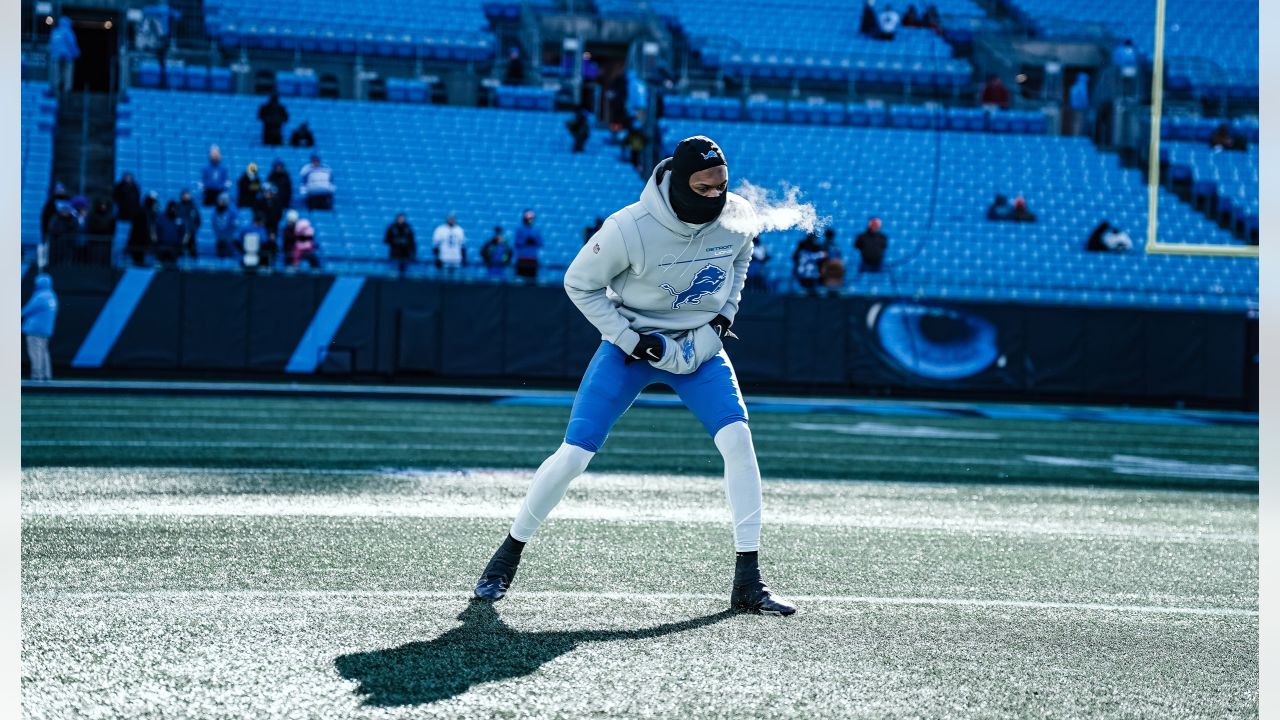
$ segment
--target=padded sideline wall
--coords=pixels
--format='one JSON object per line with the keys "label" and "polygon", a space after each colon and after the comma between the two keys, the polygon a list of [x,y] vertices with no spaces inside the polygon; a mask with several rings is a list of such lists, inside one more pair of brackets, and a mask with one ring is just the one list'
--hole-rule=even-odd
{"label": "padded sideline wall", "polygon": [[[874,298],[829,299],[747,294],[728,348],[746,392],[897,393],[1003,398],[1069,398],[1073,400],[1185,402],[1242,407],[1256,406],[1256,353],[1248,350],[1258,322],[1240,313],[1168,311],[1035,305],[923,302]],[[322,377],[409,382],[541,382],[574,386],[601,340],[559,288],[510,285],[445,285],[430,282],[367,278],[351,303],[314,374]],[[52,272],[62,305],[51,347],[56,377],[159,376],[305,379],[285,370],[335,281],[334,276],[156,272],[98,369],[70,367],[123,272],[104,268],[65,268]],[[32,275],[24,279],[24,299],[31,291]]]}

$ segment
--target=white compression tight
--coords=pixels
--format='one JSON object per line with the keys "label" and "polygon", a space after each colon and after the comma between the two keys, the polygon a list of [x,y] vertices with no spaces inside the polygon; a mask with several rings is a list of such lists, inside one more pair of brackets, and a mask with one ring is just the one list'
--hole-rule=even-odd
{"label": "white compression tight", "polygon": [[[726,493],[734,521],[735,550],[740,551],[754,551],[759,549],[761,506],[760,477],[750,431],[744,422],[735,422],[717,432],[714,441],[724,460]],[[536,472],[529,490],[512,525],[510,533],[516,540],[527,542],[563,497],[571,481],[585,471],[594,453],[564,442],[558,450],[545,460]]]}
{"label": "white compression tight", "polygon": [[733,515],[735,548],[737,552],[758,551],[760,542],[761,516],[762,499],[761,494],[761,479],[750,430],[745,422],[734,422],[719,430],[713,439],[724,460],[725,491]]}
{"label": "white compression tight", "polygon": [[527,542],[550,513],[563,497],[571,481],[584,472],[595,453],[567,443],[562,443],[559,449],[545,460],[536,472],[529,490],[517,514],[510,531],[512,537],[522,542]]}

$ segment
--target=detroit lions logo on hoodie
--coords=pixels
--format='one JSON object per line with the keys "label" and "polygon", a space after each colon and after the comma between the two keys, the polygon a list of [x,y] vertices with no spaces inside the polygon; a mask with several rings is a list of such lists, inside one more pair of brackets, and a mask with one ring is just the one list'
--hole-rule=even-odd
{"label": "detroit lions logo on hoodie", "polygon": [[682,291],[677,291],[669,284],[664,283],[660,287],[670,293],[674,298],[671,309],[677,309],[686,304],[698,305],[703,297],[713,295],[721,289],[727,277],[727,271],[713,264],[707,264],[695,274],[688,288]]}

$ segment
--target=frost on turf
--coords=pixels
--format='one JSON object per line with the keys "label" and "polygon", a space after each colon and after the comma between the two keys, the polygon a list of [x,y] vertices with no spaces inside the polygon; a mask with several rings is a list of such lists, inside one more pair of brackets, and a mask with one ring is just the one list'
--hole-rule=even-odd
{"label": "frost on turf", "polygon": [[750,210],[735,204],[727,204],[721,219],[721,225],[732,231],[756,235],[767,232],[795,229],[810,233],[817,233],[830,221],[830,217],[820,217],[812,203],[800,202],[801,190],[794,186],[784,185],[781,198],[768,190],[744,180],[733,192],[747,200]]}

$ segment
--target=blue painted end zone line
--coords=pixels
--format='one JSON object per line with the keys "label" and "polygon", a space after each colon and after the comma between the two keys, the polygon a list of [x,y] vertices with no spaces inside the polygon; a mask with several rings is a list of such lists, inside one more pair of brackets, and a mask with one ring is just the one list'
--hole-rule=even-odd
{"label": "blue painted end zone line", "polygon": [[297,346],[285,369],[290,373],[311,373],[315,372],[329,346],[362,288],[366,278],[341,276],[335,279],[307,329]]}
{"label": "blue painted end zone line", "polygon": [[154,268],[129,268],[119,280],[107,302],[99,314],[72,361],[72,368],[100,368],[103,364],[144,294],[156,272]]}

